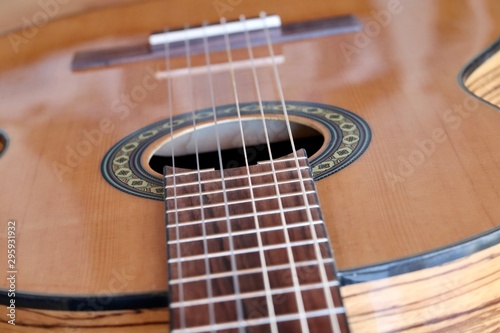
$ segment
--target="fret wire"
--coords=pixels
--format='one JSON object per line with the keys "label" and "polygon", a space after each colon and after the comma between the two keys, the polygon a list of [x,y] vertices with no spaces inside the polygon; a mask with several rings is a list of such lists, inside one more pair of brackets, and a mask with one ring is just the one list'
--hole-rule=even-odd
{"label": "fret wire", "polygon": [[[181,176],[194,175],[200,173],[205,173],[212,172],[216,169],[211,168],[213,169],[205,169],[188,171],[178,172],[177,171],[176,176]],[[279,158],[281,159],[274,160],[273,164],[274,163],[278,163],[293,162],[295,158]],[[269,161],[258,161],[257,164],[262,165],[266,165],[272,163]],[[307,159],[307,157],[299,157],[299,160],[303,160]],[[174,176],[172,175],[168,174],[170,175],[165,176],[169,178]]]}
{"label": "fret wire", "polygon": [[[186,176],[193,175],[197,175],[205,173],[207,173],[215,171],[215,169],[211,168],[212,169],[207,169],[193,170],[189,171],[177,172],[175,175],[175,177]],[[169,174],[170,175],[165,175],[166,178],[171,178],[174,176]],[[193,122],[196,123],[196,121],[197,120],[193,119]],[[194,116],[193,118],[195,118]]]}
{"label": "fret wire", "polygon": [[[240,231],[235,232],[231,235],[236,236],[247,235],[251,234],[255,234],[259,232],[263,233],[266,232],[282,230],[288,230],[301,227],[309,226],[311,223],[315,225],[321,224],[324,222],[320,220],[310,222],[309,221],[300,223],[295,223],[287,226],[285,229],[281,226],[277,226],[255,229],[251,229]],[[221,234],[217,234],[199,237],[182,238],[179,240],[169,240],[167,244],[186,243],[203,240],[204,239],[215,239],[224,238],[228,236],[227,232]]]}
{"label": "fret wire", "polygon": [[[256,197],[256,201],[261,201],[280,198],[276,195],[271,196]],[[290,197],[301,195],[304,194],[301,192],[289,192],[291,193],[286,193],[281,195],[281,198]],[[245,199],[241,199],[243,200],[235,200],[227,202],[230,204],[235,203],[248,203],[252,202]],[[253,190],[254,186],[253,185],[250,187],[241,187],[240,190]],[[216,193],[211,193],[207,191],[208,192],[200,192],[204,195],[217,194],[220,192],[216,190]],[[308,194],[312,194],[317,193],[313,190],[309,190],[305,192]],[[206,207],[210,207],[212,206],[206,205],[203,206]],[[210,205],[212,205],[217,206],[217,203],[213,204]],[[199,196],[197,195],[189,195],[192,196]],[[169,200],[173,200],[171,199],[166,199]]]}
{"label": "fret wire", "polygon": [[[299,183],[303,192],[305,191],[305,187],[300,166],[291,128],[290,122],[280,78],[278,68],[275,60],[275,56],[268,28],[265,22],[265,13],[261,12],[260,16],[264,26],[264,32],[269,53],[271,57],[274,76],[282,107],[290,143],[295,161],[298,176],[300,180]],[[333,304],[331,292],[327,292],[327,287],[325,286],[324,291],[326,300],[329,308],[333,308]],[[338,320],[335,315],[335,322],[330,315],[330,320],[335,332],[340,331]],[[321,278],[324,283],[327,281],[326,273],[323,265],[319,266]],[[302,332],[308,333],[309,329],[305,320],[301,319]],[[321,253],[319,248],[319,244],[315,243],[314,246],[317,259],[321,258]],[[314,239],[317,239],[316,230],[311,225],[310,229]],[[309,207],[306,211],[309,221],[313,220],[310,209]],[[307,195],[305,193],[303,199],[306,206],[308,206]],[[300,304],[300,309],[302,310],[304,304]]]}
{"label": "fret wire", "polygon": [[[250,248],[239,249],[235,249],[228,251],[222,251],[214,253],[200,255],[196,255],[179,258],[169,258],[167,263],[186,262],[193,261],[203,259],[206,255],[208,259],[218,258],[226,256],[232,256],[241,254],[254,253],[259,251],[259,247],[252,247]],[[316,240],[306,240],[293,242],[289,242],[280,244],[268,245],[262,247],[263,251],[279,249],[286,248],[290,248],[295,247],[307,245],[314,245],[315,242],[320,243],[324,243],[330,241],[326,238],[321,238]]]}
{"label": "fret wire", "polygon": [[[314,260],[296,262],[296,267],[302,267],[314,265],[329,264],[335,262],[333,258],[325,258],[320,261]],[[241,269],[237,273],[238,277],[239,276],[262,272],[262,270],[258,267],[254,268]],[[281,264],[279,265],[275,265],[267,266],[267,269],[269,272],[283,269],[290,269],[292,265],[288,264]],[[191,277],[186,277],[182,279],[183,283],[194,282],[201,280],[208,275],[205,274]],[[211,279],[223,278],[232,276],[232,272],[221,272],[219,273],[213,273],[209,275]],[[169,281],[172,284],[176,284],[180,283],[180,279],[173,279]]]}
{"label": "fret wire", "polygon": [[[176,308],[185,307],[215,303],[226,302],[234,300],[236,296],[240,300],[248,299],[249,298],[266,296],[266,294],[275,295],[294,292],[296,287],[284,287],[277,289],[271,289],[268,291],[256,291],[241,293],[237,295],[226,295],[214,297],[206,298],[202,298],[188,301],[178,302],[171,302],[169,305],[170,308]],[[303,284],[299,287],[300,291],[306,291],[311,290],[320,289],[324,287],[322,281],[321,283]],[[328,287],[334,287],[339,286],[339,282],[337,280],[333,280],[328,282]],[[344,308],[342,307],[336,307],[339,308]]]}
{"label": "fret wire", "polygon": [[[248,186],[239,186],[241,187],[237,187],[226,189],[226,192],[229,192],[242,190],[249,189]],[[273,188],[275,184],[254,184],[253,186],[252,184],[252,189],[262,188],[267,187],[273,186]],[[292,179],[294,180],[287,180],[278,182],[278,185],[283,185],[292,184],[300,181],[298,180]],[[224,192],[221,190],[214,190],[212,191],[207,191],[203,192],[203,194],[207,195],[216,194],[220,194]],[[200,194],[197,193],[193,194],[188,194],[178,195],[177,198],[183,198],[199,196],[199,195]],[[314,180],[311,178],[307,178],[304,180]]]}
{"label": "fret wire", "polygon": [[[222,179],[222,178],[207,179],[202,182],[202,184],[216,183],[224,181],[237,180],[245,179],[247,175],[238,175],[236,176],[230,176],[226,178]],[[271,176],[274,174],[271,170],[270,172],[263,172],[255,173],[250,176],[254,177]],[[276,170],[277,173],[283,173],[288,172],[297,171],[297,168],[286,168],[288,169],[284,169]],[[185,183],[180,184],[177,186],[185,186],[196,185],[199,183],[195,182],[187,182]],[[310,168],[307,166],[302,166],[304,167],[300,167],[300,170],[307,170]],[[166,188],[171,188],[171,186],[166,186]]]}
{"label": "fret wire", "polygon": [[[237,321],[228,322],[214,325],[215,326],[198,326],[189,328],[182,330],[176,329],[171,332],[174,333],[202,333],[208,331],[206,330],[215,329],[215,331],[232,329],[242,327],[241,324],[246,325],[243,327],[264,325],[269,324],[270,320],[269,318],[263,317],[264,318],[249,319],[245,320],[244,323]],[[330,308],[318,310],[310,311],[305,311],[302,313],[288,314],[275,316],[276,321],[279,322],[292,321],[297,320],[303,317],[307,319],[311,318],[334,315],[338,315],[345,314],[345,307],[339,307],[337,308]]]}
{"label": "fret wire", "polygon": [[[246,213],[248,214],[243,214],[233,215],[221,218],[221,217],[202,220],[198,220],[186,222],[184,222],[178,226],[182,227],[190,226],[202,223],[208,223],[219,222],[227,220],[232,220],[251,217],[255,215],[260,216],[269,214],[269,215],[281,213],[285,213],[292,212],[300,210],[304,210],[308,207],[302,206],[292,207],[274,210],[264,211],[258,212],[254,214]],[[319,208],[319,205],[315,204],[316,205],[309,205],[310,208]],[[172,228],[173,226],[167,224],[167,228]]]}
{"label": "fret wire", "polygon": [[[206,33],[207,23],[204,21],[203,28],[204,36],[203,41],[205,53],[205,61],[206,61],[210,94],[210,98],[213,112],[214,126],[216,137],[220,172],[221,182],[223,193],[225,203],[228,201],[227,197],[225,180],[224,177],[224,170],[218,125],[218,121],[215,102],[215,98],[212,75],[211,68],[211,63],[210,59],[207,34]],[[231,267],[234,274],[237,270],[236,262],[234,252],[234,247],[232,237],[228,239],[231,255]],[[243,306],[241,301],[236,301],[236,310],[238,319],[243,321],[244,317]],[[229,217],[229,207],[225,207],[227,229],[230,234],[231,232],[231,223]],[[236,294],[240,294],[239,281],[235,275],[233,278],[233,286]],[[240,333],[244,333],[244,329],[240,328]]]}
{"label": "fret wire", "polygon": [[[198,140],[195,135],[194,141],[195,147],[196,164],[198,185],[199,198],[201,209],[201,220],[205,220],[205,213],[203,208],[202,187],[202,181],[201,179],[202,171],[200,167],[200,158],[199,153]],[[188,64],[188,76],[190,91],[191,110],[195,110],[195,104],[194,91],[192,83],[192,71],[189,41],[187,37],[185,41],[186,49],[186,56]],[[208,247],[207,240],[203,239],[203,245],[205,256],[204,264],[208,277],[211,273],[211,271],[208,257],[206,255],[208,252]],[[209,318],[211,325],[216,324],[214,304],[208,304]],[[213,294],[212,285],[209,277],[206,281],[207,296],[212,297]],[[194,133],[196,133],[197,129],[196,117],[192,117],[193,129]],[[202,223],[202,232],[203,236],[206,236],[206,225]],[[179,238],[181,234],[177,234],[177,238]],[[177,253],[181,253],[179,247]],[[177,210],[175,214],[179,214]]]}
{"label": "fret wire", "polygon": [[[273,160],[272,162],[268,160],[264,161],[261,161],[257,162],[257,164],[262,165],[266,165],[272,163],[276,164],[279,163],[288,162],[292,162],[296,160],[292,157],[293,158],[281,158]],[[306,160],[309,158],[305,156],[304,156],[297,158],[300,160]]]}
{"label": "fret wire", "polygon": [[[234,205],[239,204],[252,203],[260,201],[264,201],[274,199],[281,199],[277,196],[268,196],[266,197],[259,197],[255,199],[249,199],[251,200],[246,199],[229,201],[221,205],[221,203],[216,203],[197,206],[193,206],[181,208],[177,208],[176,211],[179,212],[195,210],[200,210],[203,208],[218,208],[226,205]],[[281,196],[281,198],[285,198],[297,196],[304,194],[297,192],[295,193],[288,193]],[[315,191],[307,191],[307,194],[315,193]],[[173,210],[167,210],[167,212],[171,212]],[[200,192],[201,195],[206,193]],[[252,197],[253,195],[252,191],[251,193]],[[172,198],[167,200],[173,200]]]}

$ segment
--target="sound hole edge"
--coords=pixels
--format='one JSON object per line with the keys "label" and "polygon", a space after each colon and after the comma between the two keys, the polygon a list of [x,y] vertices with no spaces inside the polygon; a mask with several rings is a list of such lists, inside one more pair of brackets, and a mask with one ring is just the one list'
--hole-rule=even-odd
{"label": "sound hole edge", "polygon": [[[101,173],[105,180],[121,191],[143,198],[158,200],[163,200],[164,191],[162,183],[163,174],[152,169],[150,162],[154,155],[168,157],[171,150],[165,147],[160,155],[160,151],[172,138],[177,138],[193,132],[193,127],[191,114],[182,114],[175,117],[173,122],[165,119],[149,125],[126,136],[111,147],[104,157],[101,163]],[[335,106],[317,103],[294,101],[286,101],[291,124],[299,124],[304,127],[313,129],[311,137],[320,132],[325,141],[319,150],[313,154],[309,151],[308,156],[314,180],[319,180],[329,176],[345,168],[359,158],[366,150],[371,140],[371,131],[369,125],[359,116],[347,110]],[[268,101],[263,103],[265,119],[284,123],[281,101]],[[236,105],[226,105],[217,108],[218,124],[232,123],[238,123],[237,110]],[[203,109],[194,112],[197,121],[196,128],[197,132],[214,124],[212,109]],[[243,121],[259,119],[262,123],[260,108],[255,102],[240,104]],[[245,146],[266,142],[261,139],[249,143],[245,138]],[[273,137],[272,142],[279,142],[289,138],[285,137]],[[228,136],[233,139],[240,136],[239,132]],[[233,144],[222,149],[239,147]],[[285,134],[288,132],[285,127],[281,132]],[[187,155],[191,153],[187,151],[181,155]],[[174,155],[179,156],[178,149]],[[276,128],[274,133],[280,133]],[[298,143],[297,148],[302,148]],[[203,152],[211,151],[202,149]]]}
{"label": "sound hole edge", "polygon": [[[255,129],[261,121],[256,119],[245,120],[246,129],[244,128],[245,136],[255,139],[244,146],[240,144],[229,144],[225,142],[221,143],[222,149],[218,148],[215,131],[215,123],[203,128],[198,138],[193,138],[193,131],[184,133],[172,140],[169,139],[157,148],[148,161],[148,166],[157,173],[162,174],[164,165],[174,166],[174,161],[171,153],[173,145],[175,151],[181,147],[191,146],[186,150],[175,154],[175,167],[194,170],[198,169],[198,162],[200,169],[220,169],[220,159],[224,169],[242,167],[246,165],[245,155],[249,165],[254,165],[261,161],[270,160],[269,151],[266,141],[254,140],[262,133],[256,133]],[[321,150],[326,139],[322,130],[311,127],[307,124],[294,122],[292,125],[293,139],[296,150],[305,149],[309,157],[313,156]],[[289,139],[283,139],[282,131],[279,135],[272,135],[268,138],[271,151],[272,158],[276,159],[287,155],[292,152],[292,146]],[[225,140],[240,141],[239,123],[235,121],[224,124],[223,132],[229,133],[229,138],[226,134]],[[278,128],[278,123],[286,133],[286,123],[281,120],[266,120],[269,128]],[[197,141],[199,153],[196,158],[194,139]],[[177,143],[172,145],[172,141]]]}

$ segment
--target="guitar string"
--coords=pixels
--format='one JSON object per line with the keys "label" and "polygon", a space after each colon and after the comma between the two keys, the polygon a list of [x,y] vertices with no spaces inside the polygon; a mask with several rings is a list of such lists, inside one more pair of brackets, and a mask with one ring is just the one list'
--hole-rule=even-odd
{"label": "guitar string", "polygon": [[[199,207],[203,241],[203,246],[205,257],[204,261],[206,274],[205,276],[207,295],[210,300],[213,296],[213,293],[211,276],[211,272],[208,255],[207,233],[206,229],[204,205],[203,194],[203,183],[201,177],[201,172],[198,139],[196,134],[197,132],[197,126],[195,114],[193,112],[192,116],[193,134],[195,150],[196,167],[198,182],[198,189],[200,205]],[[195,99],[192,76],[192,69],[191,54],[189,38],[189,26],[185,25],[185,30],[186,40],[185,38],[186,61],[188,72],[188,82],[191,110],[196,110]],[[215,311],[213,302],[208,304],[209,310],[209,318],[210,326],[212,327],[211,332],[215,332],[214,326],[216,323]]]}
{"label": "guitar string", "polygon": [[[246,27],[244,28],[247,50],[252,66],[252,74],[259,105],[261,119],[262,121],[272,172],[275,191],[279,199],[277,200],[280,214],[280,219],[283,227],[286,228],[286,220],[279,185],[275,168],[273,156],[271,148],[269,133],[266,122],[259,79],[254,65],[255,63],[255,59],[251,45],[250,36],[246,28],[247,23],[244,15],[240,15],[240,19]],[[292,282],[294,287],[294,293],[299,314],[301,329],[302,333],[308,333],[309,331],[305,309],[300,288],[300,283],[298,279],[298,272],[293,254],[289,233],[285,231],[284,235],[288,260],[292,268],[291,271]]]}
{"label": "guitar string", "polygon": [[[206,34],[204,37],[205,55],[208,70],[209,84],[212,104],[212,108],[214,112],[214,120],[216,131],[217,146],[219,153],[219,161],[221,172],[222,184],[224,188],[224,174],[221,154],[220,137],[217,128],[218,124],[215,105],[215,101],[212,76],[210,68],[210,59],[208,53],[208,46]],[[291,137],[291,130],[283,94],[276,63],[274,57],[274,53],[270,39],[269,32],[265,22],[263,22],[268,46],[273,62],[273,67],[275,75],[275,80],[278,87],[286,121],[289,136]],[[170,118],[172,124],[172,106],[171,79],[169,76],[168,81]],[[271,166],[274,168],[272,161],[269,139],[267,128],[263,117],[263,123],[266,134],[266,138],[271,159]],[[234,272],[235,266],[235,261],[234,252],[232,246],[232,240],[230,239],[232,266]],[[240,125],[240,129],[242,130],[241,123],[241,115],[237,98],[237,94],[235,94],[237,108]],[[252,66],[252,71],[254,75],[254,80],[256,83],[258,95],[261,95],[256,78],[255,66]],[[169,70],[169,57],[168,44],[166,44],[167,62],[167,73]],[[239,288],[238,281],[233,279],[236,293],[239,293]],[[263,116],[263,111],[262,98],[259,96],[259,106],[261,110],[261,115]],[[296,159],[298,158],[294,146],[293,140],[291,139],[292,150]],[[175,163],[173,158],[174,186],[175,188]],[[199,155],[196,151],[197,165],[199,171]],[[182,267],[179,261],[179,272],[182,279]],[[319,250],[319,246],[316,246],[316,254],[322,256]],[[238,317],[242,317],[241,309],[237,309]],[[234,75],[234,68],[232,68],[232,73],[233,84],[235,84]],[[181,325],[184,329],[185,325],[185,320],[183,317]],[[249,45],[248,31],[244,31]],[[196,130],[196,122],[193,116],[194,130]],[[304,199],[306,205],[308,204],[307,197],[305,194]],[[183,298],[182,288],[180,288],[180,298]],[[174,156],[174,144],[172,144],[172,156]],[[308,214],[312,221],[312,216],[309,209]],[[252,53],[251,48],[248,46],[250,55]],[[237,300],[237,307],[242,305]],[[176,196],[176,191],[174,187],[174,199]],[[232,229],[228,222],[228,230]],[[190,88],[192,93],[192,85],[190,82]],[[171,138],[173,138],[173,131],[171,131]],[[245,157],[246,164],[248,163],[246,155]],[[224,195],[226,203],[227,201],[227,196]],[[228,217],[228,210],[226,206],[226,212]],[[302,176],[300,172],[298,172],[300,178]],[[324,273],[324,266],[319,269],[323,268],[322,273]],[[327,295],[331,296],[330,292],[327,292]],[[298,167],[298,160],[296,160],[296,164]],[[315,234],[315,229],[311,231]],[[322,274],[322,279],[324,279],[324,274]],[[307,328],[302,331],[307,332]],[[260,18],[264,18],[263,14]],[[204,28],[206,28],[206,24],[204,24]],[[178,217],[176,213],[176,221]],[[177,233],[179,236],[179,232],[177,229]],[[212,318],[210,323],[213,323]],[[338,321],[336,326],[338,328]],[[302,181],[301,186],[303,187]],[[180,254],[179,248],[178,253]]]}
{"label": "guitar string", "polygon": [[[299,177],[301,189],[303,193],[303,199],[305,206],[309,208],[306,209],[308,220],[313,221],[311,209],[309,206],[309,201],[306,192],[304,183],[302,180],[303,176],[300,170],[300,165],[294,142],[288,113],[284,96],[283,88],[280,80],[278,68],[275,59],[274,51],[271,40],[270,34],[265,19],[266,14],[263,11],[260,15],[263,23],[267,46],[271,57],[274,76],[274,80],[276,83],[282,107],[288,134],[297,169],[297,173]],[[321,279],[324,286],[324,291],[327,307],[331,309],[335,307],[330,289],[328,285],[328,277],[327,277],[324,265],[319,265],[318,267],[320,271]],[[314,246],[316,256],[318,261],[322,258],[321,250],[317,238],[316,229],[314,224],[310,223],[310,231],[315,241]],[[334,332],[341,332],[339,322],[336,314],[330,314],[330,322]]]}
{"label": "guitar string", "polygon": [[[170,126],[170,138],[172,143],[171,147],[172,165],[173,199],[174,204],[175,230],[177,239],[180,239],[179,219],[177,207],[178,202],[177,193],[175,167],[175,145],[173,139],[174,137],[172,123],[173,125],[173,104],[172,81],[170,75],[167,79],[168,110]],[[171,68],[170,57],[170,45],[167,41],[165,44],[165,52],[166,72],[169,73]],[[185,314],[184,308],[179,309],[180,325],[183,330],[186,327]],[[178,285],[179,300],[184,301],[184,293],[183,284],[182,282]],[[182,262],[178,261],[177,265],[178,279],[182,281],[183,276],[182,271]],[[181,247],[177,244],[176,248],[178,257],[180,255]],[[167,196],[168,186],[165,190],[165,200],[167,200]],[[167,232],[169,232],[167,227]]]}
{"label": "guitar string", "polygon": [[255,234],[257,238],[259,250],[259,255],[263,272],[262,274],[264,285],[268,313],[270,320],[271,332],[276,333],[278,332],[278,327],[275,318],[275,311],[271,292],[271,287],[268,274],[265,255],[263,248],[263,244],[257,212],[256,201],[254,196],[254,192],[248,158],[242,120],[235,74],[234,66],[231,51],[231,47],[227,30],[226,19],[222,18],[220,21],[224,29],[224,38],[225,40],[227,57],[230,65],[230,73],[238,120],[241,138],[241,142],[244,158],[247,176],[248,188],[250,195],[250,199],[252,206],[252,210],[254,214]]}
{"label": "guitar string", "polygon": [[[211,67],[211,62],[209,52],[207,32],[207,23],[204,21],[203,28],[203,39],[205,59],[207,70],[208,82],[210,94],[210,98],[213,115],[215,134],[217,144],[218,156],[223,194],[223,199],[225,203],[229,202],[228,201],[226,190],[226,186],[224,178],[224,167],[222,157],[222,151],[221,147],[217,111],[215,101],[215,97]],[[233,277],[233,281],[234,291],[236,295],[240,294],[239,280],[236,274],[237,268],[236,258],[234,252],[234,245],[231,233],[232,229],[229,211],[229,206],[226,204],[224,208],[225,210],[226,222],[227,230],[229,235],[228,240],[230,252],[231,264],[231,269],[234,274]],[[244,319],[244,313],[242,304],[242,300],[236,297],[236,311],[238,322],[242,322]],[[239,327],[239,333],[245,333],[245,328],[243,327]]]}

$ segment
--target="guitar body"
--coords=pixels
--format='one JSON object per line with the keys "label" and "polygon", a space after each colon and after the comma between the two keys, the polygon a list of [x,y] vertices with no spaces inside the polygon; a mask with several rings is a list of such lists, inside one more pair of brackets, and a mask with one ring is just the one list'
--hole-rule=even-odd
{"label": "guitar body", "polygon": [[[9,316],[0,316],[1,332],[160,332],[168,330],[168,309],[159,300],[167,291],[164,202],[123,193],[103,178],[101,163],[114,144],[136,131],[168,117],[167,81],[154,75],[165,68],[164,58],[76,72],[70,69],[76,51],[128,45],[165,26],[179,27],[204,21],[217,22],[220,13],[235,20],[241,12],[253,17],[262,10],[280,15],[285,23],[355,13],[362,22],[360,31],[281,44],[275,48],[284,61],[279,66],[285,100],[333,105],[355,113],[370,125],[372,138],[368,148],[353,164],[315,183],[338,269],[348,279],[368,265],[380,273],[402,258],[423,258],[421,263],[405,268],[403,261],[399,267],[406,274],[376,282],[344,287],[347,315],[353,332],[402,330],[426,330],[436,312],[442,318],[454,318],[453,326],[446,326],[447,319],[439,320],[439,326],[429,326],[429,331],[454,327],[458,332],[469,321],[478,332],[498,329],[500,310],[498,250],[500,214],[500,115],[497,108],[469,94],[456,79],[465,66],[489,46],[500,34],[500,4],[496,1],[356,1],[352,3],[265,1],[216,2],[175,0],[138,3],[76,15],[14,32],[0,38],[0,126],[3,150],[0,156],[0,243],[6,248],[9,221],[15,222],[17,307],[15,326],[8,324]],[[196,101],[193,105],[185,77],[173,78],[173,110],[176,117],[196,109],[210,108],[210,98],[201,75],[194,82]],[[386,297],[396,302],[422,296],[425,316],[384,314],[377,318],[378,306]],[[234,96],[226,72],[214,76],[217,105],[234,104]],[[259,69],[265,100],[278,100],[270,69]],[[420,295],[403,294],[399,299],[371,291],[407,284]],[[241,102],[255,102],[248,70],[242,70]],[[448,257],[460,261],[427,263],[434,250],[445,248],[457,250]],[[463,307],[439,307],[440,301],[457,304],[438,290],[455,290]],[[171,59],[173,70],[186,66],[184,58]],[[0,271],[8,277],[7,257],[0,259]],[[9,289],[9,280],[1,279],[0,288],[5,295]],[[193,57],[194,66],[203,66],[205,59],[202,55]],[[224,52],[213,55],[213,63],[224,63]],[[245,59],[245,50],[234,51],[235,59]],[[473,239],[479,242],[463,247],[456,244]],[[428,299],[424,291],[428,283],[433,284]],[[461,289],[462,284],[478,288]],[[355,308],[365,301],[367,308]],[[387,272],[378,277],[388,277],[394,274]],[[349,301],[362,295],[364,300]],[[255,52],[265,54],[264,47]]]}

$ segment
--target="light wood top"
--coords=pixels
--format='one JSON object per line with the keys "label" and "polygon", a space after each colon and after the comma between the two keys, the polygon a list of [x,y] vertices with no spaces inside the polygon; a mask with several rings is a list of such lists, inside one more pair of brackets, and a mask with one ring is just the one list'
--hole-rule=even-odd
{"label": "light wood top", "polygon": [[[363,34],[348,34],[288,44],[281,48],[285,63],[279,67],[286,98],[337,105],[352,111],[366,119],[373,130],[373,140],[367,152],[354,164],[317,184],[326,223],[339,268],[343,269],[415,254],[458,241],[496,227],[500,220],[499,193],[499,112],[474,100],[457,85],[457,75],[464,65],[494,40],[500,28],[495,14],[500,12],[499,1],[457,2],[423,0],[402,2],[403,10],[375,35],[363,41]],[[110,290],[110,283],[118,273],[129,278],[115,293],[166,290],[166,265],[163,203],[130,196],[118,191],[105,182],[99,169],[103,156],[113,144],[135,130],[165,117],[165,84],[161,81],[141,99],[124,108],[123,94],[131,94],[163,61],[140,63],[97,71],[72,73],[69,68],[74,51],[127,43],[167,24],[180,27],[190,12],[189,21],[216,20],[218,15],[210,2],[184,1],[177,9],[180,1],[151,2],[92,12],[81,16],[64,18],[40,28],[39,32],[16,50],[7,37],[0,39],[0,126],[11,138],[9,150],[0,160],[0,219],[17,219],[19,227],[19,289],[49,293],[102,293]],[[376,24],[374,13],[386,9],[384,1],[359,1],[354,3],[302,2],[290,6],[288,1],[254,2],[244,1],[229,14],[248,11],[249,15],[257,13],[257,5],[290,21],[349,12],[358,13],[366,29]],[[186,82],[180,77],[175,83],[175,109],[179,113],[191,110],[191,102],[185,93]],[[218,104],[233,103],[226,75],[216,77]],[[255,101],[248,72],[242,72],[242,101]],[[86,154],[73,161],[71,150],[88,148],[86,133],[102,133]],[[198,108],[209,105],[208,96],[200,84],[197,88]],[[73,163],[59,178],[54,165]],[[265,89],[264,99],[277,99],[274,89]],[[270,86],[272,76],[263,69],[263,85]],[[0,224],[0,240],[5,238],[5,225]],[[5,262],[0,260],[0,270],[5,270]],[[245,55],[236,51],[235,58]]]}

